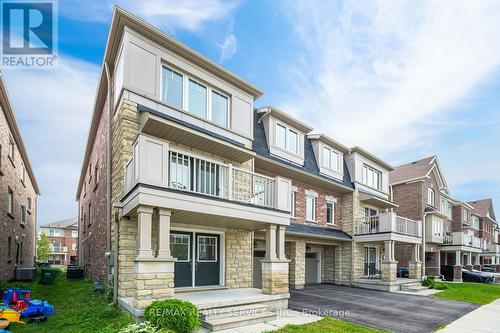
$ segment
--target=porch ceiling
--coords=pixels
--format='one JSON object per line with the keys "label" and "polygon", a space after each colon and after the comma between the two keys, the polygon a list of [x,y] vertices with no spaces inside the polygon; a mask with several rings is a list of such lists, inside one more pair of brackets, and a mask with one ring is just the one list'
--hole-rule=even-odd
{"label": "porch ceiling", "polygon": [[390,240],[403,243],[416,244],[421,244],[422,240],[420,237],[410,236],[397,233],[393,232],[389,232],[385,233],[382,233],[362,235],[358,235],[353,238],[357,242],[382,242]]}
{"label": "porch ceiling", "polygon": [[376,206],[383,208],[396,208],[399,206],[398,205],[392,202],[375,196],[371,194],[365,193],[360,193],[360,201]]}
{"label": "porch ceiling", "polygon": [[242,163],[247,161],[254,157],[255,153],[245,147],[241,144],[225,138],[215,133],[211,133],[201,128],[195,129],[176,121],[166,118],[168,116],[159,116],[150,112],[144,112],[141,117],[142,128],[141,129],[142,132],[162,139],[174,141],[179,144],[184,145],[210,153],[234,161]]}

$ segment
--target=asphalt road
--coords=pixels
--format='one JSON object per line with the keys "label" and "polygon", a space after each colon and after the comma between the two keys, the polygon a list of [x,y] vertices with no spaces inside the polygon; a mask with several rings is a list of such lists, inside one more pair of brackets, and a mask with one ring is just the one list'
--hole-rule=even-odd
{"label": "asphalt road", "polygon": [[323,316],[328,316],[380,329],[396,332],[413,332],[417,333],[430,332],[443,324],[451,322],[479,307],[479,305],[465,302],[446,300],[430,296],[421,296],[393,293],[326,284],[310,285],[301,290],[290,290],[291,297],[289,303],[290,308],[300,311],[306,311]]}

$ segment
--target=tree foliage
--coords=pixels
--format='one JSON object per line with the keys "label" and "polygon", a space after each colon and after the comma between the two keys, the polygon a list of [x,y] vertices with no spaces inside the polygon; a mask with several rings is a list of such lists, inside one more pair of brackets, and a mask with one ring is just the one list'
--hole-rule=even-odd
{"label": "tree foliage", "polygon": [[37,256],[38,260],[47,260],[49,255],[52,253],[52,249],[47,235],[43,232],[40,232],[39,237],[37,240]]}

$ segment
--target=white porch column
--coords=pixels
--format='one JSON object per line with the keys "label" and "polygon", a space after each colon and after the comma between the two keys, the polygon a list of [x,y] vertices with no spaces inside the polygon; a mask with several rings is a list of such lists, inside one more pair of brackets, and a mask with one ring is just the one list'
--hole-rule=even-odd
{"label": "white porch column", "polygon": [[459,249],[457,252],[456,250],[455,259],[455,265],[457,266],[461,266],[461,252]]}
{"label": "white porch column", "polygon": [[385,248],[385,262],[391,262],[395,261],[394,258],[394,241],[386,241],[384,242]]}
{"label": "white porch column", "polygon": [[278,259],[282,260],[285,259],[286,259],[285,252],[285,226],[283,225],[279,225],[281,226],[278,226],[277,243],[278,253]]}
{"label": "white porch column", "polygon": [[392,246],[391,255],[392,253],[391,261],[395,261],[395,241],[392,241]]}
{"label": "white porch column", "polygon": [[440,276],[441,274],[440,265],[441,267],[441,252],[442,251],[438,250],[437,255],[437,275]]}
{"label": "white porch column", "polygon": [[492,259],[492,265],[496,265],[497,264],[496,257],[497,256],[493,256]]}
{"label": "white porch column", "polygon": [[472,265],[472,252],[469,252],[467,255],[467,265],[470,265],[468,266]]}
{"label": "white porch column", "polygon": [[160,208],[158,211],[158,253],[158,258],[163,259],[171,258],[170,247],[170,225],[171,211],[164,209]]}
{"label": "white porch column", "polygon": [[277,246],[276,237],[276,232],[277,226],[273,224],[269,224],[266,231],[266,259],[269,260],[273,260],[277,259],[276,252],[276,244]]}
{"label": "white porch column", "polygon": [[153,208],[149,207],[140,206],[137,210],[138,218],[138,238],[137,259],[149,259],[153,258],[152,247],[151,243],[152,231],[152,220]]}

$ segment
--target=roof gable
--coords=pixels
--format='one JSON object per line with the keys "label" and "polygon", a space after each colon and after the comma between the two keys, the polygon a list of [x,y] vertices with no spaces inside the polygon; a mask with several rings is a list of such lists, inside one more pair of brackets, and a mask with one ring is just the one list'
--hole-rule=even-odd
{"label": "roof gable", "polygon": [[441,190],[443,190],[447,193],[449,193],[447,184],[441,169],[437,156],[433,155],[422,159],[398,166],[394,169],[396,170],[390,172],[390,185],[395,184],[422,179],[429,178],[432,173],[435,177]]}

